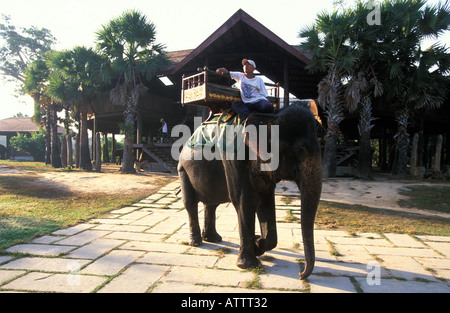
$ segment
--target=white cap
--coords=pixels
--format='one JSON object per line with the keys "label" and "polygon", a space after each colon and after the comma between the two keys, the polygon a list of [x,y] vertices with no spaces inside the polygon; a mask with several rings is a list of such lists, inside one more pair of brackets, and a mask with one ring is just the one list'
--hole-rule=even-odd
{"label": "white cap", "polygon": [[255,68],[256,68],[256,63],[252,60],[247,59],[243,59],[242,61],[242,65],[245,66],[245,64],[249,63],[250,64]]}

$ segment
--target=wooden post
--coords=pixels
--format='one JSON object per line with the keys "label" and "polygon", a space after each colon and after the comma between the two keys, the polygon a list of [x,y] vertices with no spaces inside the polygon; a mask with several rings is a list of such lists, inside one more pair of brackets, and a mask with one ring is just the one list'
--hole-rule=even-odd
{"label": "wooden post", "polygon": [[67,144],[68,158],[67,156],[68,162],[67,166],[73,166],[73,153],[72,138],[70,134],[69,134],[65,137],[67,137]]}
{"label": "wooden post", "polygon": [[433,168],[433,172],[438,172],[440,173],[441,158],[441,154],[443,141],[443,137],[442,135],[438,135],[436,145],[435,155],[435,159]]}
{"label": "wooden post", "polygon": [[417,175],[416,169],[417,163],[418,153],[418,149],[419,135],[420,134],[416,133],[413,138],[411,153],[410,166],[410,176],[412,177],[416,177]]}
{"label": "wooden post", "polygon": [[96,147],[95,156],[96,156],[95,161],[95,168],[96,172],[101,172],[101,144],[100,133],[98,132],[96,133],[95,134],[95,149]]}
{"label": "wooden post", "polygon": [[80,133],[79,131],[76,135],[75,140],[75,166],[76,168],[80,168]]}
{"label": "wooden post", "polygon": [[67,136],[63,136],[62,138],[61,149],[61,164],[63,168],[66,168],[68,164],[67,161],[68,157],[67,159],[68,154],[67,149]]}
{"label": "wooden post", "polygon": [[283,84],[284,92],[284,107],[290,106],[289,105],[289,68],[288,61],[286,58],[284,61],[284,86]]}
{"label": "wooden post", "polygon": [[102,149],[103,147],[103,162],[105,163],[109,163],[110,161],[109,157],[108,144],[108,135],[105,131],[105,133],[103,133],[103,137],[104,143]]}
{"label": "wooden post", "polygon": [[96,140],[95,138],[97,130],[97,119],[94,113],[93,124],[93,126],[91,140],[91,150],[92,156],[91,160],[96,160]]}
{"label": "wooden post", "polygon": [[139,111],[137,114],[137,133],[136,142],[137,144],[141,144],[142,142],[143,128],[143,124],[142,115]]}

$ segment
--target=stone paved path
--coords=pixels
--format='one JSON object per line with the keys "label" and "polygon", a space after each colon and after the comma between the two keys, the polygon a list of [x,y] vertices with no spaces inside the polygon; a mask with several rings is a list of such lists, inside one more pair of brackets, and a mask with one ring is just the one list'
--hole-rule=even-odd
{"label": "stone paved path", "polygon": [[296,200],[287,205],[280,194],[288,189],[278,184],[277,211],[279,244],[277,248],[260,258],[265,270],[259,273],[241,270],[235,266],[239,244],[236,214],[231,204],[221,205],[217,212],[217,228],[225,241],[216,244],[205,243],[200,247],[187,246],[188,234],[187,216],[181,200],[175,193],[179,186],[179,181],[168,185],[155,194],[131,206],[121,208],[99,218],[38,238],[27,244],[21,244],[8,248],[6,252],[19,252],[15,254],[0,255],[0,292],[62,292],[85,293],[92,292],[105,293],[118,292],[187,293],[308,292],[315,293],[340,292],[345,293],[370,292],[450,292],[450,237],[436,236],[422,236],[412,237],[408,235],[362,233],[355,236],[343,231],[316,230],[316,266],[313,274],[305,281],[299,281],[298,276],[303,256],[300,225],[286,222],[285,217],[288,211],[298,216],[300,200]]}

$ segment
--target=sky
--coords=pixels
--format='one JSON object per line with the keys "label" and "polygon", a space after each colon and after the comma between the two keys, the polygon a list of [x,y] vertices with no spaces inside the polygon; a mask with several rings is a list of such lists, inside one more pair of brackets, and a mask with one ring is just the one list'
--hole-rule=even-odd
{"label": "sky", "polygon": [[[88,0],[23,0],[19,1],[1,1],[0,14],[10,15],[12,24],[18,27],[28,27],[32,26],[49,29],[58,41],[55,50],[70,49],[77,45],[83,45],[89,47],[95,47],[95,32],[112,19],[121,15],[125,10],[134,9],[141,11],[155,24],[157,33],[156,42],[166,44],[166,51],[172,51],[196,48],[233,15],[237,10],[242,9],[288,43],[292,45],[301,43],[298,37],[299,31],[306,26],[311,25],[319,11],[333,11],[333,0],[314,0],[310,1],[296,0],[243,0],[239,1],[185,0]],[[33,116],[33,102],[30,96],[16,97],[13,84],[0,80],[0,119],[11,117],[19,112]],[[428,0],[430,4],[436,3],[442,0]],[[347,0],[348,4],[353,0]]]}

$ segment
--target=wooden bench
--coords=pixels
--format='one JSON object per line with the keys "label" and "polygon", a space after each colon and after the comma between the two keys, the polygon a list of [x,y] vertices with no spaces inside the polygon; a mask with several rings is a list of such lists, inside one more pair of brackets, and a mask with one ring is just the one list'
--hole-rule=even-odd
{"label": "wooden bench", "polygon": [[[187,77],[183,74],[182,83],[182,87],[181,102],[183,106],[187,104],[205,106],[210,109],[210,115],[207,121],[211,120],[216,115],[222,112],[231,110],[231,103],[235,101],[242,101],[240,95],[240,90],[229,86],[211,82],[211,77],[215,78],[220,77],[216,72],[205,68],[199,69],[200,73]],[[266,84],[269,95],[268,99],[275,109],[280,107],[279,84]]]}

